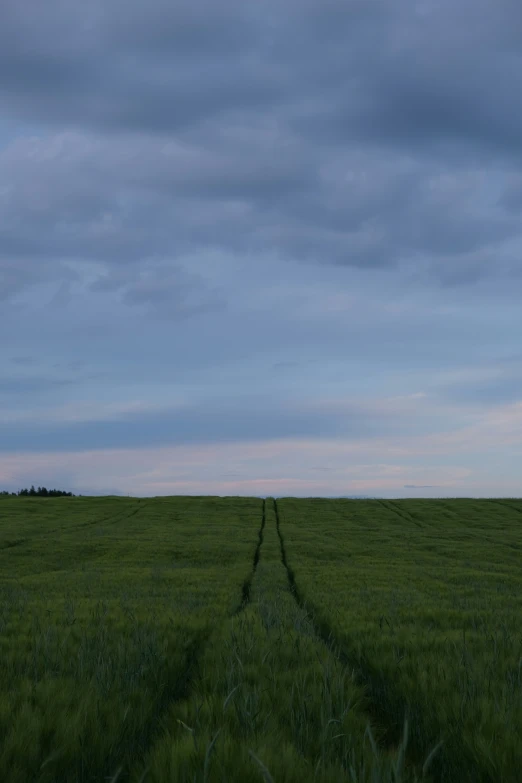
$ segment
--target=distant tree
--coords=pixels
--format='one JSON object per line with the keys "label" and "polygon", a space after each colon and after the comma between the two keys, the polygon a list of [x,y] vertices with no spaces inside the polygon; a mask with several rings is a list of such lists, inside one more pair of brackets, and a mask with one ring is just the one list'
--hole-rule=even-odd
{"label": "distant tree", "polygon": [[36,490],[33,484],[30,488],[23,488],[16,492],[11,492],[4,490],[0,491],[0,497],[13,496],[28,497],[75,497],[74,493],[56,489],[49,490],[45,487],[38,486]]}

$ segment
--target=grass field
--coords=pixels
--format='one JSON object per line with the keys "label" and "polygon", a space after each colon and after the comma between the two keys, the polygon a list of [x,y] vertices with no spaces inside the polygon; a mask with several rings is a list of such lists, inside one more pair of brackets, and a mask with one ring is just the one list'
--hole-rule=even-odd
{"label": "grass field", "polygon": [[287,560],[298,600],[306,607],[323,634],[331,637],[358,671],[358,681],[366,686],[377,721],[387,728],[392,740],[398,736],[406,710],[410,717],[410,754],[419,759],[440,738],[444,742],[431,767],[436,780],[521,781],[522,772],[522,501],[343,501],[283,499],[277,503]]}
{"label": "grass field", "polygon": [[116,498],[7,498],[0,500],[0,779],[7,781],[242,781],[329,782],[469,781],[514,783],[522,779],[522,501],[380,501],[190,497],[144,499]]}

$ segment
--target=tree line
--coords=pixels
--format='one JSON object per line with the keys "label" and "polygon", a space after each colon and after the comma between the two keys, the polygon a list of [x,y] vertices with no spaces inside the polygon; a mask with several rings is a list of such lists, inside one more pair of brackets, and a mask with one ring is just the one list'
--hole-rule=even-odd
{"label": "tree line", "polygon": [[5,496],[38,497],[60,497],[64,496],[69,497],[75,497],[75,495],[71,492],[55,489],[48,489],[45,487],[38,487],[36,490],[33,484],[29,489],[27,488],[22,489],[17,492],[0,491],[0,496],[7,497]]}

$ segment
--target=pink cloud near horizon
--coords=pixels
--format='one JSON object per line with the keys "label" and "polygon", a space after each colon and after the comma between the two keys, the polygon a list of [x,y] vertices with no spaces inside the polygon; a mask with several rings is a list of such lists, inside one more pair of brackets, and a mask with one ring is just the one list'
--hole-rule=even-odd
{"label": "pink cloud near horizon", "polygon": [[[469,431],[449,434],[393,439],[339,441],[325,439],[309,440],[291,439],[206,445],[96,450],[80,452],[19,453],[0,455],[0,483],[17,488],[31,484],[54,485],[61,484],[75,492],[89,494],[128,494],[140,496],[180,494],[294,495],[298,496],[363,494],[406,495],[405,488],[434,488],[436,495],[479,494],[488,493],[487,477],[462,463],[458,456],[478,447],[477,437],[484,436],[482,448],[487,451],[491,446],[489,429],[479,426],[475,430],[475,441]],[[520,492],[515,476],[491,476],[491,486],[504,487],[503,493],[514,495]],[[418,455],[429,456],[436,460],[445,457],[442,464],[420,464]]]}

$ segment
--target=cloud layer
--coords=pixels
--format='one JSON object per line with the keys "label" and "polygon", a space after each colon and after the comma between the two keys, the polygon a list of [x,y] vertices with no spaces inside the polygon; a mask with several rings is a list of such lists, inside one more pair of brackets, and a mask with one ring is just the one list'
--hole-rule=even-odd
{"label": "cloud layer", "polygon": [[[36,482],[46,454],[57,478],[82,487],[81,469],[89,487],[153,487],[143,478],[168,448],[181,455],[199,447],[247,454],[267,443],[298,443],[293,473],[270,452],[281,474],[260,475],[249,457],[236,489],[278,487],[286,479],[289,493],[480,492],[480,482],[497,492],[520,492],[512,466],[520,456],[509,431],[517,432],[521,396],[522,190],[522,112],[517,80],[522,68],[522,19],[518,2],[399,0],[270,0],[262,5],[236,0],[184,2],[26,0],[4,4],[0,32],[0,328],[3,361],[0,376],[1,460],[19,454],[17,473],[4,472],[4,483]],[[312,457],[315,442],[339,457],[338,444],[357,444],[362,464],[375,464],[374,476],[325,472]],[[138,466],[130,484],[125,475],[92,469],[81,454],[91,455],[95,466],[115,449]],[[228,491],[235,484],[195,466],[181,487]],[[160,470],[157,486],[174,491],[177,486]],[[499,475],[487,483],[493,449]],[[297,456],[306,453],[318,469],[317,475]],[[409,462],[393,462],[406,451]]]}

